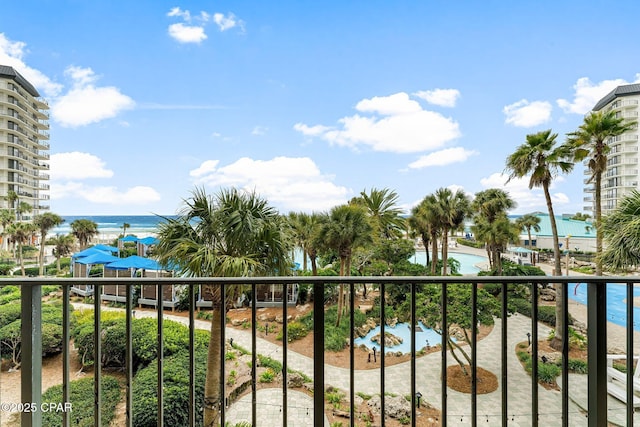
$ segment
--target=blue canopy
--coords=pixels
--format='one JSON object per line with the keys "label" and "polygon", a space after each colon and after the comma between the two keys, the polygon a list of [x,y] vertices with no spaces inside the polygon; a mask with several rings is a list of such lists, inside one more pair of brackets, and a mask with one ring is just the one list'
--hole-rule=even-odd
{"label": "blue canopy", "polygon": [[103,251],[107,251],[112,253],[116,253],[120,250],[116,247],[111,246],[102,244],[98,244],[98,245],[93,246],[93,248],[98,249]]}
{"label": "blue canopy", "polygon": [[126,258],[116,259],[115,261],[108,263],[105,267],[109,269],[115,269],[122,270],[134,268],[135,269],[162,270],[162,267],[155,260],[134,255]]}
{"label": "blue canopy", "polygon": [[99,249],[95,247],[91,247],[81,251],[74,254],[73,254],[72,258],[77,259],[75,258],[80,258],[89,256],[94,254],[99,253],[110,255],[110,251],[107,251]]}
{"label": "blue canopy", "polygon": [[120,258],[114,256],[109,253],[107,253],[100,251],[98,251],[93,254],[79,258],[75,262],[79,264],[91,265],[98,264],[107,264],[119,260]]}
{"label": "blue canopy", "polygon": [[133,235],[128,235],[120,239],[119,240],[123,242],[137,242],[138,240],[137,236]]}
{"label": "blue canopy", "polygon": [[156,237],[148,236],[150,237],[143,238],[138,240],[138,243],[141,243],[148,246],[151,245],[159,243],[159,241]]}

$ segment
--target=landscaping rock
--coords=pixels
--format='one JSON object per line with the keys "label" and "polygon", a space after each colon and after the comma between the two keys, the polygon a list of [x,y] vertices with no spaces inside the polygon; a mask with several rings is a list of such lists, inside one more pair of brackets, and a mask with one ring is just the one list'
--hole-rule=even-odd
{"label": "landscaping rock", "polygon": [[304,382],[304,377],[300,374],[296,372],[294,372],[287,375],[287,387],[290,388],[299,388],[303,386]]}
{"label": "landscaping rock", "polygon": [[[403,339],[390,333],[386,332],[385,331],[384,346],[387,347],[392,347],[401,344],[403,341]],[[380,334],[375,334],[371,339],[372,342],[375,342],[380,344]]]}
{"label": "landscaping rock", "polygon": [[232,319],[231,321],[231,325],[234,326],[240,326],[244,323],[248,322],[248,319],[244,318],[242,319]]}
{"label": "landscaping rock", "polygon": [[[396,419],[408,417],[410,416],[411,408],[410,403],[403,396],[387,396],[385,399],[385,415]],[[377,414],[380,414],[381,402],[380,396],[374,396],[367,402],[368,406]]]}

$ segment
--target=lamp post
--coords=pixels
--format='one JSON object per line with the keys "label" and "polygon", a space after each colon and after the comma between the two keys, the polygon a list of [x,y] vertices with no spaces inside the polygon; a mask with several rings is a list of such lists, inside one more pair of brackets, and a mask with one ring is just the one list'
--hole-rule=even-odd
{"label": "lamp post", "polygon": [[416,393],[417,404],[417,408],[420,408],[420,400],[422,397],[422,393],[418,391]]}
{"label": "lamp post", "polygon": [[531,333],[529,332],[527,332],[528,344],[530,347],[531,343]]}
{"label": "lamp post", "polygon": [[569,240],[571,237],[571,235],[567,235],[566,238],[566,261],[565,259],[566,265],[566,276],[569,276]]}

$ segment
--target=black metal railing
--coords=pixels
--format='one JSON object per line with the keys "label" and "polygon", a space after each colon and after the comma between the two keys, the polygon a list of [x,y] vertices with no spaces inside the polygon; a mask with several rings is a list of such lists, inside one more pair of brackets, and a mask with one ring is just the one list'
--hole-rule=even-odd
{"label": "black metal railing", "polygon": [[[464,277],[302,277],[218,278],[98,278],[50,279],[36,278],[2,279],[0,285],[16,285],[21,287],[22,327],[21,402],[34,404],[37,409],[42,403],[42,377],[41,286],[46,285],[62,286],[63,343],[70,342],[70,289],[89,284],[93,285],[94,337],[101,337],[102,287],[108,285],[158,285],[156,310],[157,322],[157,355],[163,355],[164,330],[162,320],[167,314],[163,300],[163,286],[184,285],[188,291],[189,346],[193,350],[196,319],[196,293],[199,285],[219,286],[224,300],[227,287],[234,285],[250,286],[252,301],[256,301],[256,287],[262,284],[284,285],[284,295],[293,284],[313,286],[313,296],[322,296],[327,284],[345,284],[349,296],[350,352],[348,425],[358,425],[356,410],[355,330],[354,317],[357,284],[373,284],[379,286],[380,307],[385,307],[385,287],[402,284],[409,286],[411,325],[417,325],[416,306],[416,293],[423,284],[434,284],[442,287],[441,324],[448,325],[447,313],[448,287],[453,284],[465,283],[471,286],[471,302],[472,324],[477,325],[478,289],[487,283],[499,284],[501,288],[500,311],[501,325],[499,386],[500,414],[490,414],[496,425],[507,425],[514,416],[527,417],[532,426],[551,424],[540,419],[548,409],[539,407],[538,374],[539,340],[545,338],[539,333],[538,312],[538,294],[540,287],[559,282],[564,302],[562,310],[568,320],[568,285],[579,282],[587,285],[588,408],[584,408],[590,427],[607,425],[608,412],[607,395],[607,330],[606,283],[626,284],[626,350],[630,355],[634,349],[633,280],[625,277]],[[532,301],[530,321],[532,365],[529,409],[518,415],[509,409],[510,393],[508,359],[516,356],[507,344],[509,323],[508,284],[521,283],[529,287]],[[472,426],[489,422],[489,415],[479,412],[477,386],[478,336],[473,332],[470,343],[472,387],[466,411],[450,410],[447,382],[447,367],[451,361],[446,344],[440,347],[440,425],[454,424],[452,418],[464,419]],[[325,310],[314,310],[313,343],[313,425],[324,426],[325,420]],[[126,426],[132,426],[133,397],[132,393],[133,363],[132,322],[135,308],[132,293],[128,291],[125,298],[126,338]],[[569,426],[570,409],[571,389],[568,375],[569,369],[568,322],[564,322],[561,379],[561,413],[554,416],[554,425]],[[251,418],[246,420],[256,427],[261,412],[257,404],[257,309],[254,303],[251,310]],[[417,363],[416,327],[411,327],[410,360],[406,381],[410,383],[411,425],[416,426],[416,407],[419,402],[417,380],[424,375]],[[283,297],[282,352],[282,426],[295,425],[288,412],[287,398],[288,350],[287,299]],[[94,426],[101,426],[102,339],[94,339]],[[189,424],[196,425],[195,352],[191,350],[189,362]],[[62,400],[69,403],[70,393],[70,354],[68,344],[62,351]],[[381,395],[380,413],[385,415],[386,376],[384,339],[381,339],[379,389],[367,391]],[[163,358],[159,356],[157,370],[158,426],[163,426]],[[42,412],[36,410],[21,413],[21,426],[42,426]],[[633,384],[634,359],[626,357],[626,384]],[[626,406],[622,424],[633,425],[634,406],[630,403]],[[225,396],[225,353],[221,351],[221,396]],[[222,426],[227,418],[227,402],[220,402],[220,414]],[[381,337],[385,336],[385,310],[379,310]],[[220,316],[221,342],[226,343],[225,316]],[[634,392],[632,385],[626,388],[626,402],[633,402]],[[72,414],[63,413],[63,425],[70,425]],[[446,343],[448,328],[442,327],[442,342]],[[382,415],[380,423],[384,426],[386,418]],[[520,383],[518,388],[528,386]]]}

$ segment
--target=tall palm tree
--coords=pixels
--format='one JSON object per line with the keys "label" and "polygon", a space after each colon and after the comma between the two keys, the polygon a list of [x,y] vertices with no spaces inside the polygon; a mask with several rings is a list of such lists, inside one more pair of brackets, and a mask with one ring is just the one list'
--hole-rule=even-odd
{"label": "tall palm tree", "polygon": [[22,201],[20,202],[19,202],[17,207],[16,209],[16,213],[18,221],[22,220],[24,214],[29,213],[33,210],[33,206],[26,202]]}
{"label": "tall palm tree", "polygon": [[624,197],[617,208],[603,219],[602,226],[603,237],[607,242],[607,248],[603,251],[602,258],[602,264],[613,269],[620,269],[640,266],[640,192],[633,190],[630,194]]}
{"label": "tall palm tree", "polygon": [[[475,232],[477,240],[483,240],[486,244],[486,248],[491,267],[501,269],[500,253],[502,252],[505,243],[503,238],[506,230],[506,224],[502,224],[506,216],[507,211],[516,207],[516,203],[504,190],[493,188],[476,193],[475,197],[470,207],[474,213],[474,221],[477,230]],[[478,230],[486,237],[483,239],[478,236]],[[498,224],[493,224],[498,221]]]}
{"label": "tall palm tree", "polygon": [[[548,130],[526,135],[526,142],[518,147],[506,160],[507,168],[510,172],[509,179],[530,176],[529,183],[529,188],[542,187],[547,205],[552,232],[554,252],[554,275],[558,276],[562,275],[561,266],[561,258],[558,233],[549,189],[553,180],[560,173],[568,173],[574,168],[573,158],[575,150],[568,144],[556,146],[557,135]],[[562,347],[562,332],[564,323],[563,298],[564,293],[563,284],[556,284],[556,333],[551,345],[558,350]]]}
{"label": "tall palm tree", "polygon": [[440,225],[442,236],[442,275],[447,275],[448,245],[448,235],[450,231],[458,228],[463,222],[469,213],[470,209],[470,200],[462,190],[457,190],[454,194],[449,188],[441,188],[436,190],[435,195],[437,206],[438,218]]}
{"label": "tall palm tree", "polygon": [[430,261],[429,252],[429,245],[431,241],[431,227],[432,223],[428,219],[429,211],[425,206],[424,200],[412,208],[411,215],[408,219],[408,223],[410,230],[409,234],[413,237],[420,237],[422,243],[425,250],[426,258],[426,262],[425,266],[428,266]]}
{"label": "tall palm tree", "polygon": [[13,210],[14,212],[14,217],[17,221],[18,217],[16,210],[16,203],[18,200],[18,194],[13,190],[8,190],[6,197],[5,195],[5,200],[7,200],[9,208]]}
{"label": "tall palm tree", "polygon": [[540,232],[541,229],[539,225],[541,221],[539,217],[534,214],[530,213],[529,214],[525,214],[515,220],[515,222],[521,231],[523,229],[527,231],[528,236],[528,240],[527,247],[532,248],[532,238],[531,231]]}
{"label": "tall palm tree", "polygon": [[24,267],[23,246],[27,244],[36,228],[32,223],[18,222],[10,225],[8,231],[10,238],[17,246],[17,254],[21,270],[22,276],[26,276]]}
{"label": "tall palm tree", "polygon": [[515,224],[509,220],[506,212],[498,213],[490,222],[484,215],[478,215],[474,216],[474,223],[471,228],[475,236],[478,241],[484,241],[487,247],[490,264],[501,276],[502,272],[502,264],[501,255],[508,244],[515,241],[519,238],[519,230]]}
{"label": "tall palm tree", "polygon": [[[367,218],[365,210],[360,206],[356,204],[335,206],[324,218],[320,225],[318,232],[318,238],[323,242],[324,246],[332,249],[336,251],[340,259],[340,276],[350,276],[350,271],[352,250],[356,247],[372,242],[372,228]],[[338,298],[338,312],[335,326],[339,326],[344,306],[344,285],[340,283]]]}
{"label": "tall palm tree", "polygon": [[[204,189],[196,188],[189,199],[184,201],[184,206],[177,218],[167,218],[159,225],[156,252],[160,262],[166,265],[176,265],[183,275],[194,277],[235,277],[284,274],[289,271],[290,260],[288,254],[289,247],[285,239],[285,225],[277,211],[255,193],[245,193],[234,189],[222,190],[214,196],[208,196]],[[220,377],[220,357],[223,347],[220,322],[227,310],[228,301],[222,301],[219,286],[211,289],[213,297],[213,311],[205,385],[204,426],[210,427],[218,424],[220,406],[223,402],[224,384]]]}
{"label": "tall palm tree", "polygon": [[292,233],[292,237],[298,247],[302,250],[303,256],[303,271],[307,271],[307,262],[310,258],[312,265],[313,276],[317,271],[316,262],[317,250],[313,245],[314,235],[317,231],[318,221],[318,215],[301,212],[290,212],[287,218],[288,224],[290,225]]}
{"label": "tall palm tree", "polygon": [[126,237],[126,232],[129,227],[130,229],[130,224],[125,222],[123,224],[123,237]]}
{"label": "tall palm tree", "polygon": [[2,227],[2,247],[8,249],[7,238],[6,240],[8,226],[15,221],[15,215],[8,209],[0,209],[0,224]]}
{"label": "tall palm tree", "polygon": [[620,135],[633,129],[637,126],[637,122],[627,120],[621,117],[617,117],[614,111],[605,112],[601,111],[595,111],[586,116],[578,130],[568,134],[568,142],[574,151],[574,160],[578,162],[588,158],[588,167],[591,174],[588,183],[594,183],[595,197],[594,225],[596,229],[596,275],[602,276],[602,261],[601,256],[603,248],[602,242],[603,238],[601,226],[602,216],[601,198],[602,182],[602,175],[606,171],[608,154],[610,150],[609,139]]}
{"label": "tall palm tree", "polygon": [[81,250],[85,249],[92,238],[98,234],[98,225],[93,221],[86,219],[78,219],[70,223],[72,233],[78,240]]}
{"label": "tall palm tree", "polygon": [[360,193],[370,219],[374,234],[374,239],[385,239],[402,237],[403,233],[406,228],[405,219],[401,216],[403,212],[398,206],[399,197],[396,192],[387,188],[381,189],[372,188],[367,194],[366,190]]}
{"label": "tall palm tree", "polygon": [[56,236],[51,238],[47,240],[46,244],[53,246],[53,254],[56,258],[57,264],[57,269],[59,273],[61,266],[60,262],[61,258],[71,254],[75,240],[75,237],[71,234],[67,234],[63,235],[57,234]]}
{"label": "tall palm tree", "polygon": [[39,275],[43,276],[44,272],[44,253],[46,237],[48,232],[53,228],[63,223],[64,219],[58,215],[51,212],[47,212],[42,214],[35,217],[33,222],[35,226],[36,226],[40,233],[40,240],[39,263]]}

